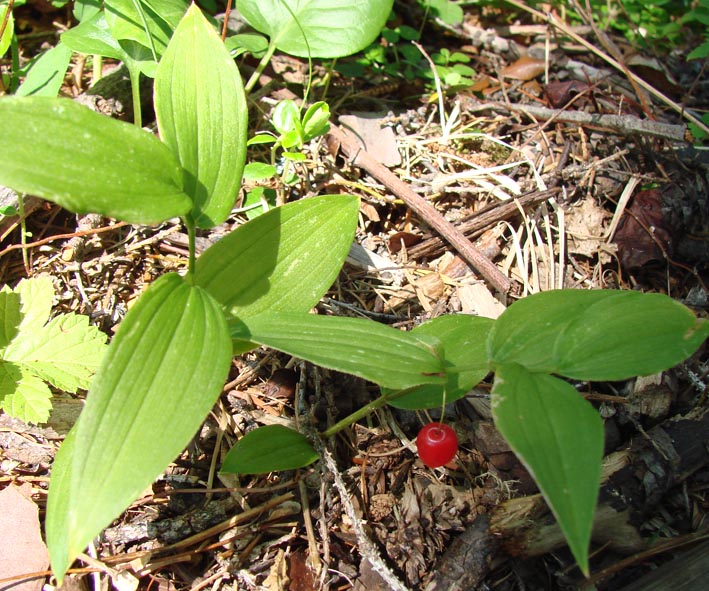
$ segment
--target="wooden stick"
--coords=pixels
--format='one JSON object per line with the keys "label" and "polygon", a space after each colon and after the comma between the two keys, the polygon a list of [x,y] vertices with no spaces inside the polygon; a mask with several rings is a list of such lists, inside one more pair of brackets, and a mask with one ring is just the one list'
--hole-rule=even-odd
{"label": "wooden stick", "polygon": [[503,294],[507,294],[512,286],[512,281],[506,276],[460,232],[449,222],[429,203],[418,195],[404,182],[366,152],[354,138],[337,126],[333,125],[330,130],[329,135],[338,143],[344,155],[350,160],[352,164],[363,169],[386,186],[395,196],[399,198],[425,222],[434,229],[477,271],[497,290]]}

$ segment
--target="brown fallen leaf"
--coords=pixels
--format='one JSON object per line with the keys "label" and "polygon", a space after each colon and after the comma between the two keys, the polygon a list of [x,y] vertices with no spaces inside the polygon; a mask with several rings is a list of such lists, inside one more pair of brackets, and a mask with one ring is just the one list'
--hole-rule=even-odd
{"label": "brown fallen leaf", "polygon": [[[2,531],[2,542],[0,542],[0,579],[48,570],[49,565],[49,555],[41,536],[37,505],[24,494],[25,490],[11,484],[0,493],[0,531]],[[44,577],[40,577],[13,584],[12,591],[41,591],[44,581]]]}
{"label": "brown fallen leaf", "polygon": [[589,89],[591,85],[585,82],[573,80],[567,81],[557,81],[549,83],[545,87],[545,91],[550,104],[553,108],[560,108],[567,104],[572,98]]}
{"label": "brown fallen leaf", "polygon": [[545,68],[545,61],[527,56],[523,56],[503,69],[501,73],[504,78],[509,78],[524,81],[532,80],[544,72]]}

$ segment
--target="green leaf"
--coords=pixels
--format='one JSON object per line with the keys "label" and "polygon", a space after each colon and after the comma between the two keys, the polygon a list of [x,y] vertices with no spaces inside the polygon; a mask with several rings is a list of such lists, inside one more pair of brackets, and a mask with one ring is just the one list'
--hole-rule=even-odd
{"label": "green leaf", "polygon": [[484,378],[490,372],[487,361],[486,342],[487,336],[494,323],[492,319],[463,314],[441,316],[418,326],[411,331],[413,335],[426,335],[437,337],[443,345],[444,363],[447,379],[445,384],[431,384],[421,385],[409,390],[403,395],[390,398],[386,403],[397,408],[414,410],[440,407],[445,396],[446,404],[461,398]]}
{"label": "green leaf", "polygon": [[29,370],[11,362],[0,360],[0,406],[8,415],[18,418],[24,422],[36,424],[46,422],[49,417],[52,406],[51,401],[52,394],[47,385]]}
{"label": "green leaf", "polygon": [[62,42],[73,51],[80,53],[98,55],[124,61],[130,58],[110,32],[105,16],[105,12],[101,11],[84,20],[78,25],[63,33],[61,37]]}
{"label": "green leaf", "polygon": [[198,258],[195,268],[195,283],[203,287],[226,308],[228,315],[244,318],[270,311],[306,312],[314,306],[335,280],[351,246],[358,218],[359,202],[356,197],[345,195],[328,195],[299,201],[276,208],[241,226],[211,246]]}
{"label": "green leaf", "polygon": [[53,468],[64,476],[51,485],[50,497],[55,496],[49,507],[57,507],[61,515],[48,515],[47,534],[53,569],[60,580],[77,554],[145,489],[186,446],[219,396],[231,363],[231,343],[222,309],[202,288],[187,284],[178,274],[168,274],[160,278],[142,295],[121,324],[88,394],[86,405],[77,424],[73,454],[59,454]]}
{"label": "green leaf", "polygon": [[113,36],[128,54],[135,59],[145,59],[144,49],[148,49],[155,62],[159,60],[168,44],[173,32],[188,8],[188,0],[105,0],[106,21]]}
{"label": "green leaf", "polygon": [[17,90],[16,96],[29,96],[56,97],[64,83],[64,79],[71,57],[72,52],[67,46],[60,42],[51,49],[45,52],[33,62],[24,81]]}
{"label": "green leaf", "polygon": [[21,311],[22,317],[20,325],[20,331],[27,332],[37,330],[44,326],[49,318],[51,312],[55,291],[51,278],[47,275],[42,275],[28,279],[24,279],[20,281],[14,291],[19,294],[21,302]]}
{"label": "green leaf", "polygon": [[0,127],[3,131],[3,140],[0,144],[0,183],[16,190],[46,198],[76,213],[94,212],[135,223],[149,224],[187,213],[192,205],[190,199],[182,190],[182,172],[170,150],[153,135],[124,122],[108,118],[67,99],[0,97]]}
{"label": "green leaf", "polygon": [[20,323],[22,319],[20,295],[12,290],[6,285],[0,291],[0,349],[4,348],[15,338],[19,331]]}
{"label": "green leaf", "polygon": [[535,294],[515,303],[499,317],[488,339],[488,354],[493,365],[517,363],[534,372],[555,373],[575,379],[604,381],[625,379],[638,375],[646,375],[668,369],[690,356],[703,342],[709,334],[709,323],[696,317],[687,307],[664,295],[625,291],[600,290],[596,291],[559,290]]}
{"label": "green leaf", "polygon": [[99,13],[102,7],[102,0],[75,0],[74,4],[73,13],[75,19],[80,22],[87,20]]}
{"label": "green leaf", "polygon": [[330,126],[329,122],[330,116],[330,112],[329,105],[323,101],[318,101],[309,107],[304,115],[302,120],[303,132],[303,139],[307,141],[325,134],[329,131]]}
{"label": "green leaf", "polygon": [[393,0],[359,0],[355,2],[343,0],[241,0],[238,4],[239,11],[251,26],[270,37],[275,47],[286,53],[300,57],[335,58],[353,54],[363,49],[373,42],[384,26],[393,6]]}
{"label": "green leaf", "polygon": [[302,148],[303,132],[300,117],[300,110],[295,101],[288,99],[284,99],[279,102],[274,109],[271,118],[272,124],[282,137],[288,137],[293,136],[293,139],[285,140],[281,140],[285,147],[289,147],[299,144]]}
{"label": "green leaf", "polygon": [[603,448],[603,424],[597,411],[569,384],[552,376],[530,372],[516,364],[498,366],[492,393],[492,409],[496,427],[532,475],[556,518],[578,564],[584,574],[588,575],[588,553],[594,513],[598,495]]}
{"label": "green leaf", "polygon": [[430,4],[430,14],[441,19],[445,23],[453,26],[462,23],[464,15],[462,7],[458,4],[449,0],[418,0],[423,5]]}
{"label": "green leaf", "polygon": [[252,162],[246,165],[244,169],[244,174],[243,176],[245,180],[254,181],[263,180],[275,176],[277,171],[275,166],[266,163]]}
{"label": "green leaf", "polygon": [[236,57],[243,53],[248,52],[255,56],[260,58],[265,53],[268,48],[268,41],[263,35],[256,33],[242,33],[225,38],[225,46],[232,56]]}
{"label": "green leaf", "polygon": [[317,460],[319,456],[305,436],[298,432],[280,425],[270,425],[261,427],[249,432],[234,445],[225,458],[221,469],[222,473],[256,474],[274,471],[291,470],[307,466]]}
{"label": "green leaf", "polygon": [[89,317],[73,314],[64,314],[52,319],[46,326],[30,331],[23,331],[9,344],[4,354],[4,358],[27,369],[37,376],[49,382],[58,389],[74,393],[79,389],[88,389],[91,379],[98,368],[104,355],[106,337],[97,327],[89,325]]}
{"label": "green leaf", "polygon": [[421,384],[442,384],[445,379],[443,362],[440,353],[436,350],[439,340],[427,335],[416,336],[367,319],[269,311],[261,315],[234,320],[229,323],[232,339],[256,342],[304,359],[327,368],[355,375],[393,389],[402,389]]}
{"label": "green leaf", "polygon": [[[12,38],[14,34],[14,20],[13,13],[10,12],[5,29],[0,40],[0,57],[2,57],[10,46]],[[6,15],[6,13],[9,9],[8,5],[0,7],[0,22],[2,22]]]}
{"label": "green leaf", "polygon": [[185,186],[194,203],[192,215],[198,227],[207,228],[221,224],[229,215],[239,190],[246,154],[248,113],[242,80],[234,61],[216,32],[196,6],[192,5],[180,23],[158,67],[155,83],[155,107],[161,138],[171,149],[186,172]]}

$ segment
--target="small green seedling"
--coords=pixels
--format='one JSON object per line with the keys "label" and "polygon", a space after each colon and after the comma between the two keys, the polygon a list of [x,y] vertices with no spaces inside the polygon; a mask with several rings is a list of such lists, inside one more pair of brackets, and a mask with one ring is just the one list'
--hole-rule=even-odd
{"label": "small green seedling", "polygon": [[49,320],[55,290],[50,279],[47,275],[34,278],[22,280],[13,291],[5,285],[0,292],[0,407],[7,413],[29,423],[47,422],[52,406],[49,385],[66,392],[75,393],[80,389],[88,389],[92,378],[101,363],[106,347],[106,336],[88,322],[88,317],[71,313],[59,315]]}

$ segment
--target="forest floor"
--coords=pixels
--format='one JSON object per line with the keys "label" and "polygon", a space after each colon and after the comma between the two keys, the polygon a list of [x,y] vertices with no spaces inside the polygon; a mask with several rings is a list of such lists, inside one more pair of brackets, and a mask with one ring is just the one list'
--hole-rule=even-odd
{"label": "forest floor", "polygon": [[[316,64],[311,97],[329,101],[334,131],[305,147],[308,158],[294,169],[298,180],[289,186],[272,185],[278,203],[326,193],[354,193],[362,199],[357,247],[318,309],[321,313],[362,316],[406,329],[447,312],[497,317],[515,299],[554,288],[617,288],[666,293],[705,316],[707,308],[709,155],[694,146],[679,107],[709,108],[709,75],[700,63],[633,49],[621,38],[600,34],[588,24],[554,28],[520,11],[516,20],[493,10],[479,14],[471,7],[459,26],[430,21],[422,31],[426,52],[461,52],[474,72],[472,86],[436,95],[434,80],[386,76],[372,66],[362,77],[347,77]],[[67,588],[105,588],[110,580],[118,589],[258,589],[304,591],[312,589],[492,589],[496,590],[625,589],[645,575],[661,577],[663,565],[684,559],[705,536],[709,471],[706,351],[662,375],[620,383],[587,383],[579,390],[603,413],[608,458],[624,457],[621,467],[607,465],[592,551],[591,580],[583,580],[531,478],[493,427],[486,381],[445,410],[445,421],[455,428],[462,446],[455,461],[442,469],[430,470],[418,460],[413,442],[421,425],[441,414],[381,409],[329,442],[326,457],[308,469],[242,478],[218,473],[221,459],[241,434],[260,424],[293,424],[295,414],[306,416],[323,430],[377,395],[371,383],[311,366],[277,352],[259,349],[236,359],[221,399],[187,450],[95,543],[94,562],[76,563]],[[162,273],[187,267],[186,233],[175,221],[152,227],[122,225],[96,216],[77,217],[52,204],[31,199],[26,203],[28,243],[22,248],[17,218],[2,219],[1,281],[12,286],[23,277],[50,273],[58,295],[56,311],[85,314],[110,336],[136,297]],[[32,427],[0,414],[0,489],[15,484],[44,512],[53,456],[81,408],[81,398],[57,394],[50,423]],[[423,214],[416,213],[391,184],[357,158],[362,149],[410,189],[415,198],[430,203],[510,281],[507,291],[479,274]],[[277,55],[251,98],[250,135],[268,127],[268,114],[279,99],[302,95],[308,62]],[[29,4],[18,18],[27,33],[56,32],[66,12],[39,13]],[[61,94],[85,97],[91,70],[75,60]],[[125,94],[126,79],[117,74],[95,102],[125,117],[114,99]],[[248,219],[237,209],[225,225],[198,237],[204,246]],[[396,24],[420,28],[422,16],[412,9]],[[254,146],[248,161],[267,161],[268,153]],[[22,533],[4,532],[4,543]]]}

